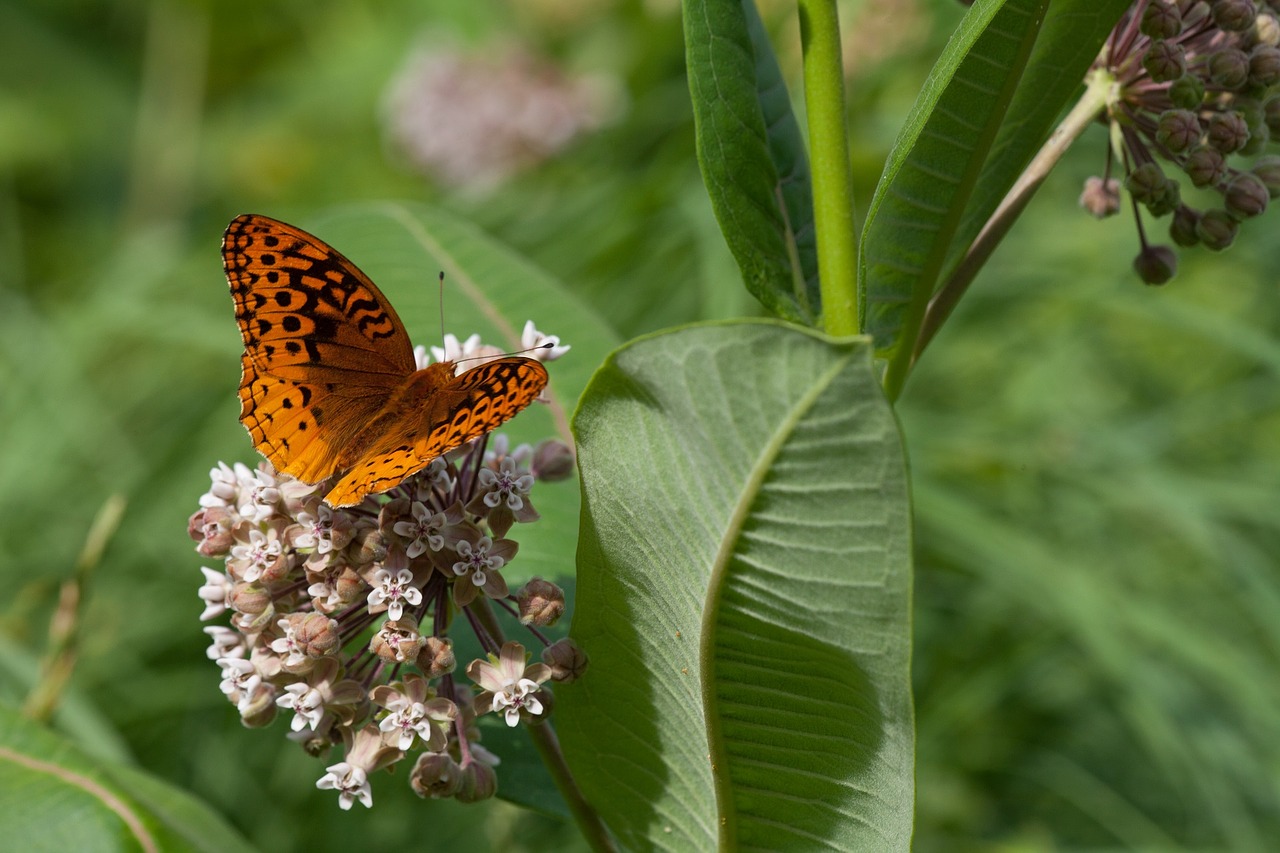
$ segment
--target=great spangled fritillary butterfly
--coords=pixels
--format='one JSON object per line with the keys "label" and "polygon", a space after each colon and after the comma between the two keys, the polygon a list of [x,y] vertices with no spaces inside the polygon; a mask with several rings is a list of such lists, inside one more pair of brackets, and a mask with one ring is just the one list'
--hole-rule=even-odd
{"label": "great spangled fritillary butterfly", "polygon": [[221,251],[243,341],[240,417],[257,449],[279,470],[312,485],[341,474],[324,498],[332,506],[351,506],[369,495],[391,489],[439,456],[498,427],[536,399],[548,381],[547,371],[536,359],[509,356],[489,361],[455,375],[455,363],[443,360],[418,371],[410,339],[392,306],[365,274],[332,247],[300,229],[258,214],[236,216],[225,232]]}

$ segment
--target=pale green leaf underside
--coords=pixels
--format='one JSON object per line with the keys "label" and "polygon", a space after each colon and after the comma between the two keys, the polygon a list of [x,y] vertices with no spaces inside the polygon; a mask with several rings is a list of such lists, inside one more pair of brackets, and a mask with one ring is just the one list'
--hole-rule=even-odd
{"label": "pale green leaf underside", "polygon": [[755,322],[691,327],[642,339],[614,353],[592,381],[573,424],[580,446],[584,499],[577,608],[571,633],[592,657],[586,678],[558,692],[561,739],[588,796],[627,848],[705,850],[718,844],[737,849],[907,849],[911,828],[913,743],[909,672],[910,528],[904,458],[896,423],[871,371],[869,341],[839,342],[777,323]]}

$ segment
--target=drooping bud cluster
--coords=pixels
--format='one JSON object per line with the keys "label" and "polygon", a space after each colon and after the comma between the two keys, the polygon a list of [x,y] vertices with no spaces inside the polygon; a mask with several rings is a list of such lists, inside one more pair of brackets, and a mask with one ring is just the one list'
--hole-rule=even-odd
{"label": "drooping bud cluster", "polygon": [[[338,791],[341,808],[371,804],[370,774],[415,756],[407,781],[418,795],[472,801],[494,795],[497,758],[480,746],[476,715],[498,713],[508,725],[542,720],[552,707],[546,680],[567,681],[580,675],[587,661],[569,638],[552,643],[537,628],[553,624],[565,608],[561,589],[536,577],[513,595],[503,574],[519,550],[512,530],[539,517],[529,497],[535,482],[565,479],[573,469],[572,449],[557,439],[510,448],[505,436],[479,439],[442,457],[392,490],[353,507],[334,509],[322,501],[323,489],[275,472],[267,462],[254,469],[220,464],[188,527],[198,554],[223,561],[221,570],[205,568],[203,621],[230,613],[230,625],[204,628],[214,641],[207,654],[222,670],[221,688],[249,727],[268,725],[282,709],[291,713],[292,736],[315,756],[340,743],[346,748],[342,761],[329,766],[317,786]],[[454,680],[457,668],[450,631],[455,624],[474,631],[488,657],[464,667],[477,692]],[[543,662],[530,664],[524,646],[498,635],[494,606],[544,647]],[[528,326],[524,338],[542,359],[556,358],[567,349]],[[475,337],[462,346],[451,336],[437,356],[454,360],[488,352]]]}
{"label": "drooping bud cluster", "polygon": [[[1096,217],[1111,215],[1119,210],[1117,183],[1110,175],[1113,157],[1120,161],[1124,186],[1134,202],[1141,248],[1133,266],[1145,283],[1162,285],[1176,272],[1176,256],[1170,247],[1149,245],[1135,206],[1141,205],[1154,217],[1172,216],[1169,235],[1179,247],[1202,245],[1219,252],[1232,244],[1243,221],[1258,216],[1280,192],[1280,158],[1260,155],[1273,137],[1280,140],[1280,2],[1274,0],[1136,0],[1116,26],[1090,75],[1113,84],[1107,110],[1113,144],[1104,177],[1089,179],[1080,204]],[[1218,201],[1203,209],[1184,200],[1178,172],[1186,176],[1191,186],[1217,194]]]}

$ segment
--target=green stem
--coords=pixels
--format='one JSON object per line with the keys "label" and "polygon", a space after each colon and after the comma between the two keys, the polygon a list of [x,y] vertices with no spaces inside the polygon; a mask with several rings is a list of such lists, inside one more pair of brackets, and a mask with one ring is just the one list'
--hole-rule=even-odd
{"label": "green stem", "polygon": [[1097,72],[1089,78],[1086,92],[1032,160],[987,222],[951,275],[929,302],[911,360],[913,367],[925,348],[948,318],[971,283],[1005,236],[1049,173],[1076,139],[1103,113],[1114,96],[1115,80],[1106,72]]}
{"label": "green stem", "polygon": [[857,334],[860,330],[857,295],[857,244],[854,223],[854,202],[845,121],[842,55],[836,0],[799,0],[798,6],[802,42],[805,97],[809,134],[818,264],[825,331],[838,336]]}
{"label": "green stem", "polygon": [[529,734],[544,763],[569,807],[581,832],[592,850],[613,853],[618,849],[598,814],[586,800],[576,783],[565,760],[554,730],[550,723],[526,727]]}
{"label": "green stem", "polygon": [[119,525],[127,503],[123,495],[113,494],[102,506],[94,519],[71,576],[61,586],[58,605],[50,623],[48,648],[41,661],[40,676],[23,703],[23,714],[33,720],[46,724],[52,717],[75,668],[82,630],[81,614],[87,585],[103,554]]}

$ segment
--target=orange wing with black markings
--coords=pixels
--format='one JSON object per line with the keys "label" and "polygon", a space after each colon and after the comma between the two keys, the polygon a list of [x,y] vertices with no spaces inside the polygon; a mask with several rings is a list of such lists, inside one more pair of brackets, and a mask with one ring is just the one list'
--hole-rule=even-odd
{"label": "orange wing with black markings", "polygon": [[416,371],[411,342],[397,314],[380,290],[349,260],[315,236],[274,219],[250,214],[234,218],[223,237],[223,260],[244,345],[240,391],[241,419],[256,447],[278,469],[308,483],[318,483],[336,474],[344,475],[325,497],[334,507],[355,504],[369,494],[389,490],[439,456],[503,424],[539,396],[547,381],[546,369],[534,358],[506,357],[479,365],[455,377],[453,364],[444,361]]}

